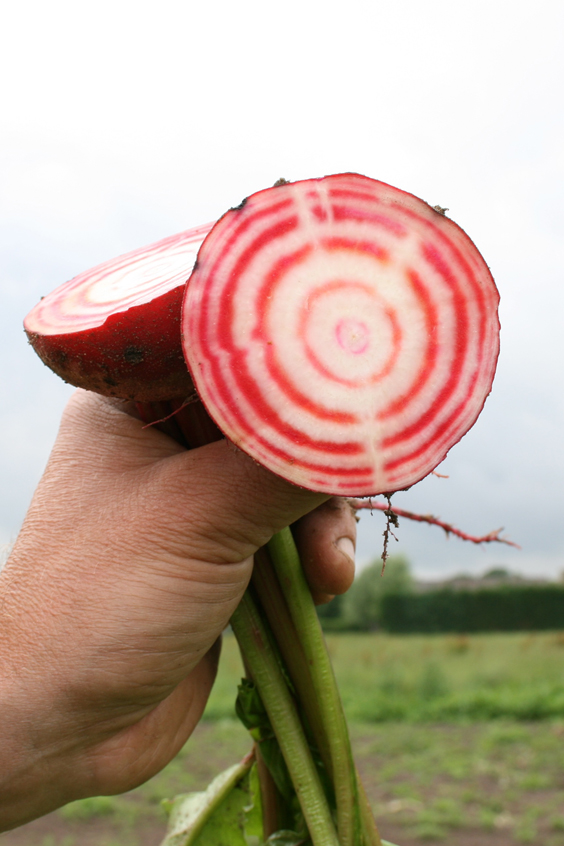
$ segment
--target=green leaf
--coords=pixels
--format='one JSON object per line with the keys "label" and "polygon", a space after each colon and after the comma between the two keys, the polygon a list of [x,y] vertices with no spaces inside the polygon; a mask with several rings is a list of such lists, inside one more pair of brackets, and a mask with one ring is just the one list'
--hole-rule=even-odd
{"label": "green leaf", "polygon": [[295,811],[299,808],[295,795],[295,791],[284,758],[277,739],[271,727],[270,721],[259,694],[253,682],[248,679],[244,678],[238,688],[238,695],[236,701],[236,714],[248,730],[255,741],[260,744],[260,752],[273,778],[277,788],[284,799]]}
{"label": "green leaf", "polygon": [[170,813],[166,835],[160,846],[250,846],[244,832],[248,819],[252,828],[256,830],[256,815],[252,818],[251,813],[256,803],[251,793],[249,773],[253,759],[249,756],[241,763],[229,768],[214,779],[205,791],[177,796],[173,801],[164,803]]}
{"label": "green leaf", "polygon": [[257,765],[253,764],[248,777],[249,801],[247,805],[244,809],[245,816],[244,827],[244,831],[248,844],[257,844],[261,845],[263,841],[263,818],[260,783]]}
{"label": "green leaf", "polygon": [[245,727],[252,733],[257,729],[265,729],[271,731],[270,721],[254,682],[246,678],[242,678],[238,688],[238,693],[235,705],[236,714]]}

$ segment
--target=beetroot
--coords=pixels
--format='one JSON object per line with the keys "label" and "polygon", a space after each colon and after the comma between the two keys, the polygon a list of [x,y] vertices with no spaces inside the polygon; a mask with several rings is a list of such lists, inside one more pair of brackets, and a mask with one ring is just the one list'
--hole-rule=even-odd
{"label": "beetroot", "polygon": [[411,194],[357,174],[344,174],[282,185],[256,193],[220,219],[204,241],[186,292],[182,324],[184,353],[200,396],[213,420],[234,443],[274,472],[303,487],[332,494],[363,496],[406,488],[430,473],[474,423],[491,388],[499,349],[498,292],[484,259],[462,229],[442,213]]}
{"label": "beetroot", "polygon": [[45,364],[69,383],[106,395],[141,401],[157,401],[186,396],[194,389],[182,353],[179,324],[184,287],[194,265],[199,247],[212,224],[181,233],[112,260],[81,274],[58,288],[38,303],[25,319],[24,326],[30,342]]}

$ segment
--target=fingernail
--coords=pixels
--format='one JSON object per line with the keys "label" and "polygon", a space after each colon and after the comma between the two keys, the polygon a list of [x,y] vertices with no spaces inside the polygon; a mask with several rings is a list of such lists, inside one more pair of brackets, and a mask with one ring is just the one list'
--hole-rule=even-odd
{"label": "fingernail", "polygon": [[350,558],[354,564],[355,558],[355,547],[353,542],[350,537],[342,537],[338,538],[335,544],[338,549]]}

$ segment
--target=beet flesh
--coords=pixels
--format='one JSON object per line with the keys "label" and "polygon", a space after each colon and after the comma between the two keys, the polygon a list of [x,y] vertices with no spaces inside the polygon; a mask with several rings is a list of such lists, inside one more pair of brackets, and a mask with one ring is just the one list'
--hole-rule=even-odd
{"label": "beet flesh", "polygon": [[25,319],[24,325],[29,341],[44,363],[68,383],[105,395],[142,402],[159,401],[188,396],[193,390],[193,384],[183,356],[180,334],[181,303],[185,284],[191,274],[200,244],[212,225],[206,225],[168,238],[105,263],[81,274],[58,288],[40,301]]}
{"label": "beet flesh", "polygon": [[279,186],[256,193],[223,216],[205,239],[185,294],[182,328],[185,355],[200,398],[221,430],[238,446],[273,472],[300,486],[329,494],[364,496],[407,488],[431,472],[475,422],[491,389],[499,350],[498,292],[487,265],[469,237],[453,221],[412,194],[357,174],[341,174]]}

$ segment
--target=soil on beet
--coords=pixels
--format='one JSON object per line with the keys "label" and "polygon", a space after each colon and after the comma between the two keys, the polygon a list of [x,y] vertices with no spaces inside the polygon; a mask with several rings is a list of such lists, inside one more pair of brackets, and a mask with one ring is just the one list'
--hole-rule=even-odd
{"label": "soil on beet", "polygon": [[[452,846],[517,846],[524,843],[564,846],[564,754],[562,750],[562,725],[547,723],[528,724],[504,721],[472,725],[354,724],[351,729],[356,759],[378,819],[382,836],[399,846],[423,846],[434,843]],[[166,818],[159,804],[163,798],[204,788],[217,773],[241,758],[251,747],[244,729],[234,721],[203,722],[175,761],[148,783],[124,796],[102,797],[77,802],[0,837],[0,846],[157,846],[162,840]]]}

